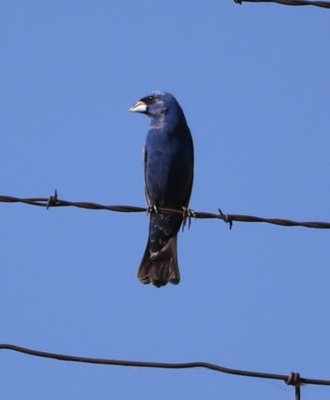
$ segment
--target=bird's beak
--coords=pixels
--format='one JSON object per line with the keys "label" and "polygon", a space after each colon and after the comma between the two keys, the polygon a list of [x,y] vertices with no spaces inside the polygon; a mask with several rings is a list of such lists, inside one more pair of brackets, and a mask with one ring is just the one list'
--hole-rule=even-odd
{"label": "bird's beak", "polygon": [[132,112],[145,113],[147,112],[147,105],[142,101],[140,100],[134,104],[128,111]]}

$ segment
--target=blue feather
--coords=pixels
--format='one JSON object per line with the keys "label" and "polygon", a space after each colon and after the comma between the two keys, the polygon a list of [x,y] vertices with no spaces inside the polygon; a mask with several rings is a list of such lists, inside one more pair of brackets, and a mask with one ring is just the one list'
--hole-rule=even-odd
{"label": "blue feather", "polygon": [[[138,101],[130,110],[143,113],[152,118],[146,141],[145,150],[145,188],[147,200],[150,207],[163,207],[179,209],[188,207],[193,183],[193,176],[194,154],[192,137],[182,109],[176,99],[170,94],[166,92],[155,92]],[[170,282],[176,284],[180,282],[180,276],[177,259],[177,235],[183,220],[182,215],[169,215],[153,213],[150,215],[149,236],[145,252],[138,271],[138,277],[143,284],[151,283],[158,287],[163,286]]]}

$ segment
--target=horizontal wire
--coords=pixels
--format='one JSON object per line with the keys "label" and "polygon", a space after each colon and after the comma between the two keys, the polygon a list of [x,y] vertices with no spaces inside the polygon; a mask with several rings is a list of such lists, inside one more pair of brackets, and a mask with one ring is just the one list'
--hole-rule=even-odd
{"label": "horizontal wire", "polygon": [[36,350],[11,344],[0,344],[0,350],[9,350],[33,356],[58,360],[63,361],[76,362],[103,365],[130,367],[154,368],[169,369],[181,369],[202,368],[222,373],[240,376],[284,381],[287,385],[298,386],[304,384],[330,386],[330,380],[307,378],[303,378],[297,373],[291,373],[288,375],[242,370],[224,367],[216,364],[205,362],[181,362],[177,363],[159,362],[136,361],[100,358],[75,356]]}
{"label": "horizontal wire", "polygon": [[92,202],[81,201],[79,202],[75,202],[59,199],[56,190],[55,194],[47,198],[22,198],[4,195],[0,195],[0,203],[22,203],[30,205],[48,208],[59,207],[74,207],[92,210],[105,210],[109,211],[130,213],[135,212],[148,212],[152,213],[157,212],[164,214],[181,214],[190,224],[191,218],[200,219],[219,219],[229,224],[230,228],[232,228],[234,222],[265,223],[288,227],[298,226],[302,227],[318,229],[330,229],[330,222],[322,222],[318,221],[302,222],[287,219],[275,218],[266,218],[248,215],[234,214],[225,214],[219,209],[218,213],[203,212],[184,209],[180,210],[160,207],[155,210],[150,208],[122,205],[104,205]]}
{"label": "horizontal wire", "polygon": [[330,2],[326,1],[318,1],[298,0],[234,0],[235,3],[242,4],[243,2],[266,3],[275,3],[283,5],[296,6],[309,6],[307,5],[313,6],[330,9]]}

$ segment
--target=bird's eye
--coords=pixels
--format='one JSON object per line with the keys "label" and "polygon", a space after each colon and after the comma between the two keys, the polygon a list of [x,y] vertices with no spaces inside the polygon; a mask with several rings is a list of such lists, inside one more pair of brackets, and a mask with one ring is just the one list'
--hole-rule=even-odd
{"label": "bird's eye", "polygon": [[148,105],[150,105],[154,103],[155,103],[156,99],[155,100],[155,96],[151,95],[149,96],[147,96],[141,99],[141,101]]}

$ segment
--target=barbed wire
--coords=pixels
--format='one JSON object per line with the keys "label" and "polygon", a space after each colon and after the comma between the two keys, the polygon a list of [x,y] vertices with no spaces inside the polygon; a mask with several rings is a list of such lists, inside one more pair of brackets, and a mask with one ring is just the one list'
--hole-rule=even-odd
{"label": "barbed wire", "polygon": [[318,229],[330,229],[330,222],[311,221],[305,222],[301,222],[287,219],[277,218],[266,218],[248,215],[236,214],[224,214],[221,209],[218,209],[218,213],[204,212],[184,209],[180,210],[160,207],[156,209],[135,206],[121,205],[105,205],[87,201],[80,201],[76,202],[59,199],[56,190],[54,194],[47,198],[22,198],[5,195],[0,195],[0,203],[20,203],[47,208],[62,207],[74,207],[91,210],[104,210],[116,212],[132,213],[135,212],[147,212],[152,213],[156,212],[166,214],[182,214],[185,222],[188,221],[188,225],[190,226],[191,219],[219,219],[229,224],[230,228],[232,228],[234,222],[265,223],[288,227],[298,226],[302,227]]}
{"label": "barbed wire", "polygon": [[176,363],[162,362],[138,361],[88,357],[77,356],[48,352],[31,349],[12,344],[0,344],[0,350],[9,350],[37,357],[60,360],[61,361],[74,362],[113,366],[134,367],[168,369],[183,369],[202,368],[216,372],[240,376],[255,378],[275,380],[281,380],[287,384],[295,387],[295,399],[300,400],[300,386],[304,384],[330,386],[330,380],[310,378],[302,378],[299,373],[292,372],[288,375],[253,371],[235,369],[222,366],[217,364],[206,362],[180,362]]}
{"label": "barbed wire", "polygon": [[234,2],[238,4],[242,4],[244,2],[265,3],[275,3],[283,5],[298,6],[305,6],[309,5],[324,8],[330,9],[330,2],[326,1],[318,1],[298,0],[234,0]]}

